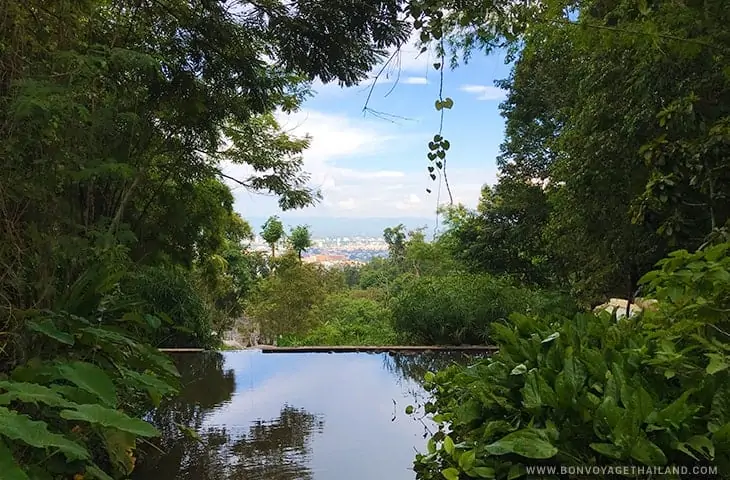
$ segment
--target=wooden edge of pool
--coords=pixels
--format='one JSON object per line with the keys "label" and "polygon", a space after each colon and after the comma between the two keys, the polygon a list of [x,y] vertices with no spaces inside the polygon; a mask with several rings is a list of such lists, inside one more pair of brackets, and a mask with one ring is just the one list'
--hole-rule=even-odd
{"label": "wooden edge of pool", "polygon": [[304,346],[290,347],[268,346],[262,345],[257,347],[264,353],[329,353],[340,352],[344,353],[351,352],[416,352],[439,351],[448,351],[495,352],[498,348],[494,346],[460,345],[462,346]]}
{"label": "wooden edge of pool", "polygon": [[[230,351],[243,350],[259,350],[263,353],[334,353],[338,352],[342,353],[369,352],[375,353],[392,352],[419,352],[440,351],[463,352],[477,352],[492,353],[497,351],[499,347],[491,346],[471,345],[449,346],[306,346],[288,347],[263,345],[237,349],[233,349]],[[196,353],[210,351],[202,348],[160,348],[159,351],[169,353]]]}

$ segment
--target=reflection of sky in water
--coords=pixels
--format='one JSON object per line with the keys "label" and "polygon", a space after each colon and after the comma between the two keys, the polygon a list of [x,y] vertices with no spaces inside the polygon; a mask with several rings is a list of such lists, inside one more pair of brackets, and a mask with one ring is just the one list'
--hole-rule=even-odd
{"label": "reflection of sky in water", "polygon": [[[396,358],[383,354],[346,353],[328,354],[263,354],[258,351],[241,351],[181,357],[181,370],[188,386],[182,397],[170,401],[152,414],[153,422],[164,432],[160,445],[166,454],[149,455],[134,474],[137,480],[157,480],[371,480],[375,479],[412,480],[415,476],[411,469],[416,450],[422,451],[425,447],[424,424],[404,413],[406,405],[415,403],[416,395],[423,402],[426,393],[413,381],[403,377],[402,367],[420,378],[434,358],[423,354]],[[178,421],[196,428],[206,441],[203,445],[179,439],[174,426]]]}
{"label": "reflection of sky in water", "polygon": [[[414,448],[422,450],[425,443],[423,425],[403,413],[406,406],[414,401],[408,390],[417,388],[411,381],[396,382],[395,376],[384,368],[382,354],[263,354],[252,351],[226,352],[225,368],[235,370],[236,390],[231,401],[209,414],[204,421],[205,426],[226,426],[232,430],[246,430],[251,421],[259,419],[272,419],[278,416],[284,403],[319,416],[324,420],[323,433],[312,436],[310,468],[315,480],[391,478],[395,480],[414,478],[411,468],[415,453]],[[392,421],[394,410],[394,399],[396,420]]]}

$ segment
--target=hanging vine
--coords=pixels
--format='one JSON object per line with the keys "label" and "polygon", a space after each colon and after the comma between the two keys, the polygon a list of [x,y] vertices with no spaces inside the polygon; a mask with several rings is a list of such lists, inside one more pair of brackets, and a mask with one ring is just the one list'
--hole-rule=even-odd
{"label": "hanging vine", "polygon": [[[447,175],[447,152],[450,147],[450,143],[443,135],[444,113],[453,107],[454,101],[449,97],[444,97],[443,93],[445,60],[445,50],[443,42],[443,14],[441,10],[425,6],[419,2],[412,2],[409,7],[410,14],[413,19],[414,28],[420,31],[420,40],[423,45],[421,53],[426,53],[428,44],[434,40],[438,42],[439,61],[433,64],[434,69],[439,72],[439,91],[435,106],[440,115],[439,130],[428,144],[428,151],[427,156],[428,160],[427,171],[432,181],[436,181],[438,174],[440,182],[442,176],[449,198],[449,205],[453,205],[453,197]],[[426,188],[426,192],[430,194],[432,192],[431,188]]]}

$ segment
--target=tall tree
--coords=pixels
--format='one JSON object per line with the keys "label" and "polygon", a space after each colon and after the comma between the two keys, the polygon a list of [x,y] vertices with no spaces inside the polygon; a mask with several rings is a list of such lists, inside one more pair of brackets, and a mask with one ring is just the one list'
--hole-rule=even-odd
{"label": "tall tree", "polygon": [[265,242],[270,246],[272,259],[275,258],[276,244],[283,238],[284,232],[284,227],[278,216],[272,216],[267,219],[262,228],[261,235]]}
{"label": "tall tree", "polygon": [[405,227],[402,223],[394,227],[388,227],[384,229],[383,236],[388,248],[390,258],[395,261],[399,261],[403,259],[405,253],[406,239],[406,234]]}
{"label": "tall tree", "polygon": [[289,238],[289,242],[293,250],[296,251],[299,259],[301,261],[302,252],[311,247],[312,243],[311,235],[308,227],[301,225],[292,229]]}

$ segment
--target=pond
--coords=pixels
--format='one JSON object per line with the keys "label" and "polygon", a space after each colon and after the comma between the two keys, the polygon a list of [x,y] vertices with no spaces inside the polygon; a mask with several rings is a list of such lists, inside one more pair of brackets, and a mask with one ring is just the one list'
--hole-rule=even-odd
{"label": "pond", "polygon": [[[181,396],[164,403],[148,417],[163,432],[155,448],[146,447],[138,460],[134,478],[140,480],[342,480],[370,480],[375,479],[412,480],[415,476],[411,468],[416,451],[424,451],[428,431],[433,425],[404,414],[406,406],[429,398],[419,383],[426,371],[440,368],[453,362],[466,363],[473,356],[445,352],[412,354],[322,353],[265,354],[255,350],[183,354],[175,357],[184,386]],[[180,434],[179,424],[197,430],[202,442]]]}

